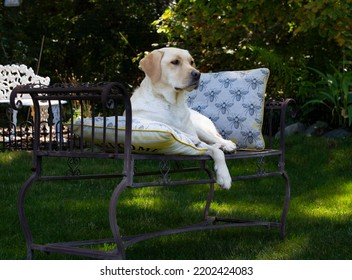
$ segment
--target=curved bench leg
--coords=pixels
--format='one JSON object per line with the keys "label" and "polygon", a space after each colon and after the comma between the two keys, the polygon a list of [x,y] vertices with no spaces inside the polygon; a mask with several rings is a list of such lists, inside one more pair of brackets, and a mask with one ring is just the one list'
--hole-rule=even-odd
{"label": "curved bench leg", "polygon": [[[209,210],[214,197],[214,182],[210,182],[212,183],[209,183],[209,189],[208,196],[206,202],[206,204],[204,210],[204,220],[208,220],[209,216]],[[202,162],[202,168],[207,174],[210,179],[213,178],[212,172],[208,167],[205,162]]]}
{"label": "curved bench leg", "polygon": [[24,206],[26,193],[33,183],[37,178],[37,174],[33,174],[24,184],[20,190],[18,198],[18,212],[20,224],[22,228],[24,235],[27,247],[27,259],[33,259],[33,252],[32,248],[33,240],[32,234],[29,227],[25,214]]}
{"label": "curved bench leg", "polygon": [[111,229],[115,243],[116,243],[117,249],[116,251],[118,260],[119,259],[126,259],[125,251],[125,247],[122,240],[117,222],[117,215],[116,211],[117,207],[118,199],[123,190],[128,186],[127,181],[125,177],[119,184],[115,189],[111,197],[109,207],[109,220]]}
{"label": "curved bench leg", "polygon": [[291,193],[291,188],[289,178],[287,173],[285,172],[283,172],[282,177],[284,178],[285,182],[285,195],[284,206],[281,218],[280,227],[280,235],[283,240],[285,238],[286,230],[286,224],[287,216],[289,208],[290,199]]}
{"label": "curved bench leg", "polygon": [[212,200],[213,202],[214,192],[214,183],[209,183],[210,187],[204,210],[204,218],[206,221],[209,217],[209,211],[211,204]]}

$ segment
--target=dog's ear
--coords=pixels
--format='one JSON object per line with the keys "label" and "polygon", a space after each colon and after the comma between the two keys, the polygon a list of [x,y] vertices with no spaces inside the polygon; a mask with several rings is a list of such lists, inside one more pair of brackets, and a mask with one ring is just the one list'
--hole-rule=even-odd
{"label": "dog's ear", "polygon": [[164,54],[164,52],[159,50],[156,50],[150,53],[140,61],[140,66],[147,76],[151,79],[152,83],[158,82],[161,76],[161,60]]}

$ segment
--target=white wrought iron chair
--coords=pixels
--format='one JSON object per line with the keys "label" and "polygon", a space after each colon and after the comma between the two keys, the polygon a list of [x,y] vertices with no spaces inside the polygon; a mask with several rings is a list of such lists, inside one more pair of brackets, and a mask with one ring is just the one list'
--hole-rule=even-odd
{"label": "white wrought iron chair", "polygon": [[[42,77],[34,73],[33,69],[24,65],[19,65],[13,64],[11,65],[0,65],[0,103],[10,104],[10,95],[12,91],[16,86],[23,85],[33,84],[44,85],[50,85],[50,77]],[[33,103],[31,97],[27,94],[23,94],[16,99],[16,103],[19,107],[26,106],[33,107]],[[12,121],[15,126],[17,125],[17,115],[18,111],[10,108],[12,117]],[[44,106],[48,106],[47,102],[40,105]],[[42,111],[47,111],[46,109]]]}

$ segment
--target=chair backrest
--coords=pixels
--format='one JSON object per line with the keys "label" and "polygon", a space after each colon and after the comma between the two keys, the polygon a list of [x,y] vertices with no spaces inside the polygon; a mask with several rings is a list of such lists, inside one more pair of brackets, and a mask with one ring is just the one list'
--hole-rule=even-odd
{"label": "chair backrest", "polygon": [[[50,84],[50,77],[42,77],[35,74],[32,68],[28,67],[25,65],[17,65],[13,64],[11,65],[0,65],[0,102],[5,103],[9,103],[9,98],[12,91],[16,86],[21,85],[33,84],[48,85]],[[18,99],[30,99],[30,95],[24,95]]]}
{"label": "chair backrest", "polygon": [[191,92],[188,98],[188,106],[207,116],[213,121],[219,132],[224,138],[232,140],[236,143],[238,148],[245,149],[264,149],[265,144],[262,132],[264,109],[265,93],[267,82],[269,75],[269,69],[265,68],[259,68],[245,71],[227,71],[215,73],[202,73],[199,87]]}

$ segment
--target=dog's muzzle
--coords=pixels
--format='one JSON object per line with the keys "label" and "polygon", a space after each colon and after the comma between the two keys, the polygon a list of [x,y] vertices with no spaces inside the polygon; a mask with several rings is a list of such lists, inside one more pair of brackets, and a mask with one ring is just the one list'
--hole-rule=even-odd
{"label": "dog's muzzle", "polygon": [[194,80],[199,81],[201,76],[201,73],[200,72],[196,70],[192,70],[191,75]]}
{"label": "dog's muzzle", "polygon": [[198,88],[201,75],[201,73],[200,72],[196,70],[192,70],[191,75],[191,80],[190,84],[182,88],[178,87],[175,87],[176,90],[184,90],[191,91]]}
{"label": "dog's muzzle", "polygon": [[193,88],[196,89],[198,88],[201,75],[201,73],[199,71],[195,70],[194,69],[191,73],[192,78],[195,82],[194,83],[195,87]]}

